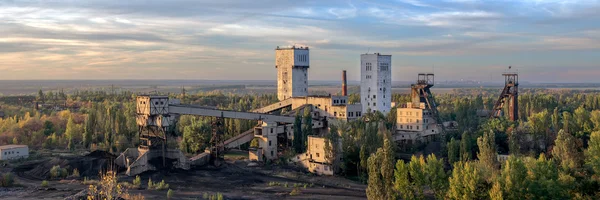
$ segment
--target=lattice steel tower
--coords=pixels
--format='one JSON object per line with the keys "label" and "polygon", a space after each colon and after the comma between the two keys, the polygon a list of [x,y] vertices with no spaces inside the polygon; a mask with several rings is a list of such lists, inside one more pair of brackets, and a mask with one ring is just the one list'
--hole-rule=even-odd
{"label": "lattice steel tower", "polygon": [[[518,120],[518,88],[519,84],[518,73],[514,72],[506,72],[502,74],[505,79],[505,85],[503,90],[498,100],[495,104],[493,109],[491,117],[496,118],[504,115],[505,104],[509,103],[508,104],[508,115],[509,120],[514,121]],[[509,67],[510,70],[512,67]]]}

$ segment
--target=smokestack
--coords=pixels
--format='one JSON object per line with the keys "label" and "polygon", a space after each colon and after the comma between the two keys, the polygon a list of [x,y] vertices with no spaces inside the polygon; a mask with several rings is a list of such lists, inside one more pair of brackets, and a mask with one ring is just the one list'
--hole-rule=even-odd
{"label": "smokestack", "polygon": [[346,96],[348,95],[347,92],[347,79],[346,70],[343,70],[342,79],[343,83],[342,81],[342,96]]}

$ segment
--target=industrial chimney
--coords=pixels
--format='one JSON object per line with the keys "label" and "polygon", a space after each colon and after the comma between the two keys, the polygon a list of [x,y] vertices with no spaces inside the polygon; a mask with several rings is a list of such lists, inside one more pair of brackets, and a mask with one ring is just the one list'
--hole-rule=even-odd
{"label": "industrial chimney", "polygon": [[343,70],[342,79],[343,83],[342,81],[342,96],[346,96],[348,95],[347,92],[347,79],[346,70]]}

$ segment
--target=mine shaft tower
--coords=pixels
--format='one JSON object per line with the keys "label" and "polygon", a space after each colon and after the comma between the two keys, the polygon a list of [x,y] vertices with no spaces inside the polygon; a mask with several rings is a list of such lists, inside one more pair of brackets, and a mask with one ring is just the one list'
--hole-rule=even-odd
{"label": "mine shaft tower", "polygon": [[[503,112],[507,103],[508,105],[508,116],[509,120],[514,121],[518,120],[518,88],[519,84],[518,73],[514,72],[506,72],[502,74],[505,79],[505,85],[503,90],[498,100],[495,104],[492,113],[491,118],[497,118],[503,116]],[[508,68],[511,69],[511,67]]]}
{"label": "mine shaft tower", "polygon": [[430,110],[436,121],[443,129],[443,125],[441,125],[441,121],[437,107],[437,103],[430,89],[434,86],[435,82],[435,77],[433,73],[419,73],[418,76],[417,83],[411,85],[411,100],[413,103],[413,105],[418,105],[422,102],[425,103],[425,109]]}

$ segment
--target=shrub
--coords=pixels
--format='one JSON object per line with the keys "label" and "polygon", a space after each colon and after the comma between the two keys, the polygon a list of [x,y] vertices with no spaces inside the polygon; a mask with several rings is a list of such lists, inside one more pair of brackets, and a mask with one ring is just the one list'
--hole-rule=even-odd
{"label": "shrub", "polygon": [[5,173],[2,177],[1,183],[0,185],[3,187],[12,187],[14,184],[14,178],[12,173]]}
{"label": "shrub", "polygon": [[167,198],[170,199],[173,197],[174,193],[174,191],[170,189],[169,189],[167,193]]}
{"label": "shrub", "polygon": [[51,178],[56,179],[60,178],[64,178],[68,176],[68,172],[67,169],[64,169],[59,166],[60,165],[56,165],[52,167],[50,171]]}
{"label": "shrub", "polygon": [[59,165],[55,165],[57,166],[53,166],[50,171],[51,178],[56,178],[60,177],[61,169]]}
{"label": "shrub", "polygon": [[113,171],[109,171],[104,174],[100,174],[100,180],[98,186],[94,185],[89,185],[88,196],[88,200],[112,199],[122,199],[127,196],[129,196],[123,186],[117,182],[116,172]]}
{"label": "shrub", "polygon": [[49,182],[47,180],[43,180],[45,181],[42,181],[41,186],[42,187],[46,188],[49,187]]}
{"label": "shrub", "polygon": [[203,199],[209,199],[209,195],[206,191],[203,195]]}
{"label": "shrub", "polygon": [[136,189],[141,187],[141,179],[139,175],[133,180],[132,185],[133,183],[133,185]]}
{"label": "shrub", "polygon": [[295,188],[291,191],[290,196],[297,196],[301,194],[301,190],[299,188]]}
{"label": "shrub", "polygon": [[169,184],[166,184],[164,180],[163,180],[160,182],[155,183],[150,179],[149,178],[148,186],[147,190],[165,190],[170,188]]}
{"label": "shrub", "polygon": [[223,194],[219,193],[217,195],[217,200],[223,200],[224,198]]}
{"label": "shrub", "polygon": [[80,177],[80,173],[78,169],[74,169],[71,176],[75,178],[79,178]]}

